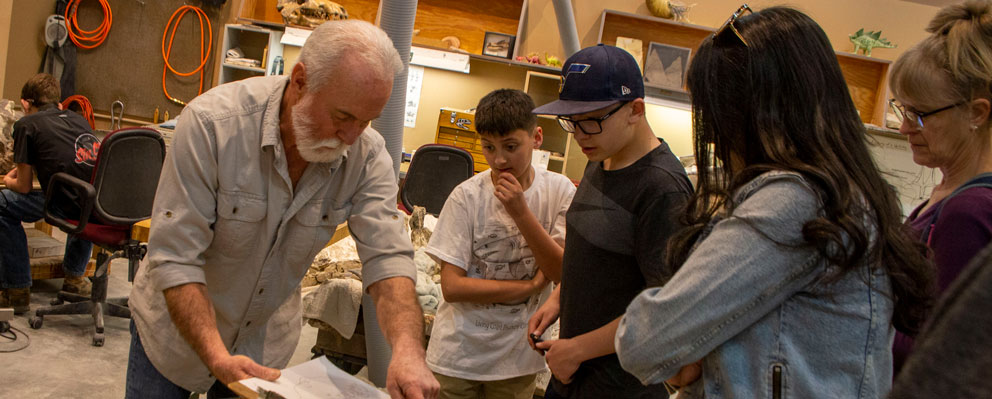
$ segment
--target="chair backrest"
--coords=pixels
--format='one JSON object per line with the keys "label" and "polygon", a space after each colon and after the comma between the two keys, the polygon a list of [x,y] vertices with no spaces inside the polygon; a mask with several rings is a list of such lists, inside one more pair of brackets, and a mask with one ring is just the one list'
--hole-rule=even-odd
{"label": "chair backrest", "polygon": [[94,211],[98,219],[111,224],[132,224],[150,217],[154,198],[165,155],[165,145],[161,136],[157,131],[147,128],[126,128],[112,132],[101,142],[91,183],[96,191]]}
{"label": "chair backrest", "polygon": [[414,205],[425,207],[428,213],[435,215],[439,214],[448,196],[457,185],[472,176],[474,172],[474,164],[472,156],[469,152],[461,148],[440,144],[428,144],[421,147],[415,152],[408,169],[400,195],[402,203],[408,210],[412,211]]}

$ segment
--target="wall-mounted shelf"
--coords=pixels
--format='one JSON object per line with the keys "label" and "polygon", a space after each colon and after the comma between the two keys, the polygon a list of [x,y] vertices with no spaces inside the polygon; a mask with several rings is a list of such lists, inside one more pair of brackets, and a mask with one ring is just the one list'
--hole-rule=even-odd
{"label": "wall-mounted shelf", "polygon": [[[279,0],[242,0],[238,18],[245,22],[275,27],[281,27],[286,25],[280,13],[276,8]],[[336,0],[335,2],[343,6],[351,19],[357,19],[367,21],[372,23],[376,23],[378,14],[379,4],[379,0]]]}
{"label": "wall-mounted shelf", "polygon": [[704,39],[714,32],[714,28],[674,21],[666,19],[611,10],[604,10],[600,17],[598,42],[610,45],[616,45],[616,38],[620,36],[638,39],[642,41],[642,54],[648,54],[648,48],[651,41],[693,49],[693,54]]}
{"label": "wall-mounted shelf", "polygon": [[[462,52],[436,47],[419,44],[413,44],[412,47],[414,54],[411,60],[412,64],[467,73],[470,72],[468,66],[461,63],[462,57],[492,63],[515,67],[521,67],[530,70],[543,72],[557,75],[560,74],[560,68],[506,59],[505,58]],[[426,58],[417,60],[422,54]],[[418,51],[418,49],[423,49],[427,51]],[[435,58],[431,61],[427,58]],[[444,57],[440,56],[443,51]],[[446,60],[443,58],[450,58]]]}
{"label": "wall-mounted shelf", "polygon": [[[642,40],[642,54],[648,54],[648,47],[652,41],[660,43],[694,49],[690,55],[694,56],[699,45],[704,39],[714,32],[714,28],[678,22],[660,18],[611,10],[603,10],[600,20],[598,42],[615,46],[618,35]],[[885,106],[886,80],[890,61],[837,51],[835,52],[853,100],[863,122],[882,125],[884,121]],[[647,96],[659,97],[688,103],[689,99],[687,94],[676,91],[667,91],[663,93],[656,93],[646,87]]]}
{"label": "wall-mounted shelf", "polygon": [[469,54],[472,58],[488,62],[497,63],[511,66],[515,66],[527,68],[531,70],[559,75],[561,70],[559,67],[554,67],[550,66],[518,61],[514,60],[497,57],[478,54]]}
{"label": "wall-mounted shelf", "polygon": [[884,125],[885,113],[887,102],[886,96],[887,88],[887,76],[891,61],[879,59],[843,52],[836,52],[839,64],[848,86],[851,96],[863,122],[881,126]]}
{"label": "wall-mounted shelf", "polygon": [[261,73],[265,74],[266,70],[261,68],[255,67],[245,66],[236,64],[224,63],[224,67],[229,68],[237,69],[254,72]]}
{"label": "wall-mounted shelf", "polygon": [[[227,24],[224,30],[224,35],[221,48],[218,55],[221,60],[217,78],[217,85],[254,76],[261,76],[266,75],[268,70],[276,58],[282,56],[282,46],[279,42],[283,32],[253,25]],[[255,67],[225,62],[226,55],[229,49],[240,48],[246,58],[262,61],[261,66]]]}
{"label": "wall-mounted shelf", "polygon": [[[510,58],[514,59],[522,37],[527,13],[527,0],[503,0],[483,2],[455,0],[418,0],[414,25],[415,34],[412,39],[413,44],[428,47],[447,48],[442,39],[449,36],[457,37],[461,43],[460,48],[472,54],[481,55],[486,31],[515,36],[514,51]],[[286,26],[276,7],[278,0],[243,0],[238,19],[252,23],[271,26]],[[377,24],[381,7],[379,0],[336,0],[347,12],[350,19],[359,19]]]}

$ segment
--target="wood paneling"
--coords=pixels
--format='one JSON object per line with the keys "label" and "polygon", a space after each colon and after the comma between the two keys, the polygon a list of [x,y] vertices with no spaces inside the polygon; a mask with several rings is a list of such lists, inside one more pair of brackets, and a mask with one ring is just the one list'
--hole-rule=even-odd
{"label": "wood paneling", "polygon": [[516,0],[481,2],[475,2],[451,0],[419,0],[414,29],[419,33],[413,37],[413,43],[426,46],[439,47],[441,39],[447,36],[456,36],[461,44],[460,48],[472,54],[482,54],[485,32],[495,32],[515,36],[517,31],[523,0]]}
{"label": "wood paneling", "polygon": [[837,57],[853,100],[863,122],[870,123],[880,126],[884,126],[884,113],[886,100],[885,96],[886,90],[885,84],[890,62],[885,60],[838,52]]}

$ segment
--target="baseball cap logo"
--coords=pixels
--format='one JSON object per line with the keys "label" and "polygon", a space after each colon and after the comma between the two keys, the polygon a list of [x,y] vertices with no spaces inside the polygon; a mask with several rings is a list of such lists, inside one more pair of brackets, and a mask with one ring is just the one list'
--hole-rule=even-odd
{"label": "baseball cap logo", "polygon": [[591,66],[589,64],[585,64],[573,63],[569,67],[565,73],[561,78],[559,89],[559,93],[561,93],[563,89],[565,82],[569,75],[573,73],[585,74]]}
{"label": "baseball cap logo", "polygon": [[626,86],[622,85],[621,88],[621,94],[625,96],[630,94],[631,93],[631,89]]}

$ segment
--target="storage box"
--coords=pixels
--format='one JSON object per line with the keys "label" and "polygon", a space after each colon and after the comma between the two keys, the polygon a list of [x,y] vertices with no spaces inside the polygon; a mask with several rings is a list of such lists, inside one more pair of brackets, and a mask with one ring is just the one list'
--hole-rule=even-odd
{"label": "storage box", "polygon": [[446,108],[441,108],[438,121],[438,127],[435,142],[439,144],[445,144],[465,149],[471,153],[474,163],[474,171],[477,172],[483,171],[489,168],[482,152],[481,142],[479,137],[475,130],[474,113],[465,111]]}

